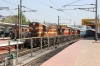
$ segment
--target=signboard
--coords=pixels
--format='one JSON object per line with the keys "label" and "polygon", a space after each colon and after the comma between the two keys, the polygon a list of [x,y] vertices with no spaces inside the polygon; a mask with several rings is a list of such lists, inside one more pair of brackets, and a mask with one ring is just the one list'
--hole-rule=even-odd
{"label": "signboard", "polygon": [[95,19],[82,19],[82,25],[88,25],[86,26],[90,25],[88,26],[95,25]]}

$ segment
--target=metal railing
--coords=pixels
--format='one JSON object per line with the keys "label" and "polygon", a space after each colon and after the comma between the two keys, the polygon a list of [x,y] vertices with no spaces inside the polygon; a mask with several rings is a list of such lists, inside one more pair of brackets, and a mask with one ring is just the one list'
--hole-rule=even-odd
{"label": "metal railing", "polygon": [[[30,40],[30,44],[31,50],[30,49],[31,55],[32,57],[33,55],[33,46],[34,48],[33,44],[35,44],[34,39],[40,39],[38,40],[40,43],[40,49],[42,53],[43,45],[46,44],[48,48],[48,51],[50,49],[50,45],[54,45],[53,46],[54,49],[56,44],[57,46],[57,43],[59,47],[59,44],[64,43],[70,42],[68,43],[74,42],[75,39],[78,39],[83,37],[80,35],[71,35],[67,36],[63,35],[60,35],[56,36],[51,36],[47,37],[49,36],[41,37],[33,37],[25,38],[17,39],[16,44],[17,44],[16,49],[16,58],[18,58],[19,49],[18,51],[19,45],[18,45],[21,41],[23,44],[26,40]],[[10,42],[9,40],[9,46],[10,44],[11,40]],[[16,60],[18,61],[18,59]],[[18,63],[19,62],[17,62],[17,63]]]}

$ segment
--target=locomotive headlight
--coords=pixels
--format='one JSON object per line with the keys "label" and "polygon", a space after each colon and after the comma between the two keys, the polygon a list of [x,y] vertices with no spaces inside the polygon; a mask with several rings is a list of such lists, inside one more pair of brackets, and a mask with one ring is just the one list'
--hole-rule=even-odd
{"label": "locomotive headlight", "polygon": [[32,24],[35,25],[35,23]]}

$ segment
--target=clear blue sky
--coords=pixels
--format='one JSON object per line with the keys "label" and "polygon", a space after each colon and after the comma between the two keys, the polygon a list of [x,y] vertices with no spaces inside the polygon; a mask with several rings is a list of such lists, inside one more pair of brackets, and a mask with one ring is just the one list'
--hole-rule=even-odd
{"label": "clear blue sky", "polygon": [[[22,0],[23,1],[22,4],[24,6],[28,7],[29,8],[34,10],[37,10],[37,13],[34,13],[34,12],[26,12],[24,13],[26,15],[27,19],[28,19],[32,21],[34,20],[34,21],[43,22],[45,20],[46,22],[57,23],[58,22],[58,14],[60,16],[60,19],[64,19],[67,18],[67,19],[73,19],[71,20],[71,24],[69,20],[60,20],[60,23],[70,23],[71,25],[73,25],[75,21],[76,24],[81,24],[81,20],[86,18],[94,18],[95,17],[95,13],[94,12],[85,11],[85,10],[66,10],[66,11],[64,10],[64,12],[61,11],[57,11],[58,10],[53,9],[48,6],[52,6],[54,8],[58,9],[61,8],[61,9],[88,8],[88,7],[94,7],[94,5],[91,5],[91,6],[88,5],[87,6],[67,6],[68,7],[62,8],[62,6],[77,1],[77,0]],[[20,0],[0,0],[0,7],[9,7],[11,9],[17,8],[17,6],[20,3]],[[81,0],[82,1],[77,2],[70,5],[83,5],[83,4],[95,4],[95,0]],[[11,10],[11,12],[8,11],[6,10],[0,10],[0,13],[1,15],[8,16],[8,15],[12,15],[12,13],[11,12],[13,12],[13,14],[17,14],[18,11],[17,10]],[[98,0],[98,14],[100,14],[100,3],[99,4],[100,0]],[[29,11],[29,9],[23,8],[23,10]],[[8,2],[11,2],[11,3],[8,3]],[[52,1],[51,3],[50,1]],[[55,5],[57,5],[56,7]],[[39,13],[38,15],[37,13]],[[41,16],[40,14],[42,14]],[[13,4],[10,4],[13,3]],[[15,5],[12,5],[15,4]],[[7,1],[9,1],[7,2]],[[54,2],[52,3],[52,2]],[[55,3],[53,4],[53,3]],[[56,4],[54,5],[54,4]],[[58,7],[60,7],[58,8]]]}

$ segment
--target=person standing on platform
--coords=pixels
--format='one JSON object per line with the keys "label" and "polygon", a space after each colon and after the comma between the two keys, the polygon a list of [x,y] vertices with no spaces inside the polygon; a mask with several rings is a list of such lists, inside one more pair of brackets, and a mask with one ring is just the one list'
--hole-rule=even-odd
{"label": "person standing on platform", "polygon": [[10,30],[9,36],[11,40],[12,37],[12,32]]}
{"label": "person standing on platform", "polygon": [[27,31],[25,34],[25,38],[28,38],[29,37],[29,33]]}

